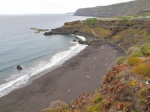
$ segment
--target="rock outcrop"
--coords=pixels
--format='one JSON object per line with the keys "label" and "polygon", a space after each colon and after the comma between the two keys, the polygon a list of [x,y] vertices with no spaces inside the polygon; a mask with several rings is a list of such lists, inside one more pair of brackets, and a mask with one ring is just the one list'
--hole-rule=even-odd
{"label": "rock outcrop", "polygon": [[17,70],[22,70],[24,68],[20,65],[17,65],[16,69],[17,67]]}
{"label": "rock outcrop", "polygon": [[50,107],[46,109],[42,110],[42,112],[55,112],[53,110],[57,111],[58,112],[67,107],[67,104],[64,102],[60,100],[55,101],[51,102]]}
{"label": "rock outcrop", "polygon": [[81,21],[72,21],[74,22],[70,22],[64,23],[64,25],[63,26],[59,28],[53,29],[49,32],[45,32],[44,35],[53,35],[60,34],[64,35],[69,34],[73,34],[79,31],[81,27],[82,28],[84,25]]}
{"label": "rock outcrop", "polygon": [[[99,39],[110,41],[116,44],[118,44],[120,45],[127,50],[130,47],[136,44],[136,45],[140,45],[144,42],[149,42],[150,24],[150,19],[129,19],[131,20],[123,19],[124,20],[119,19],[116,19],[112,20],[98,20],[91,26],[86,24],[85,21],[77,21],[69,22],[65,23],[62,27],[54,29],[53,29],[49,32],[45,32],[44,35],[51,35],[62,34],[60,35],[74,34],[81,35],[87,37],[91,37],[93,40],[98,38]],[[89,42],[85,42],[79,41],[80,44],[89,44]]]}
{"label": "rock outcrop", "polygon": [[50,30],[48,29],[43,29],[33,28],[29,28],[36,31],[35,33],[46,32]]}

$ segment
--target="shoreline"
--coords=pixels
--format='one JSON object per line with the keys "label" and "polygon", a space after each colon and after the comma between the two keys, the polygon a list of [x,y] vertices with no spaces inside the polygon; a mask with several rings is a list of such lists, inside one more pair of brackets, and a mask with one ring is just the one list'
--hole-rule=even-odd
{"label": "shoreline", "polygon": [[[6,83],[2,84],[2,88],[0,88],[1,90],[0,89],[1,95],[0,93],[0,98],[6,95],[15,90],[26,86],[32,83],[32,81],[36,79],[41,77],[43,75],[49,72],[62,65],[63,63],[79,53],[80,52],[88,46],[86,45],[82,45],[77,42],[72,43],[75,44],[68,49],[69,50],[58,52],[60,53],[57,53],[53,56],[52,56],[51,60],[48,65],[44,66],[43,68],[39,69],[36,71],[35,72],[37,73],[34,73],[34,72],[18,78]],[[78,38],[83,41],[87,39],[86,38],[82,36],[83,37],[75,37]],[[23,80],[26,79],[25,81]]]}
{"label": "shoreline", "polygon": [[[60,66],[49,72],[36,79],[30,84],[22,88],[13,91],[7,95],[1,98],[0,99],[0,109],[4,112],[9,112],[7,111],[16,112],[26,112],[24,111],[33,112],[39,112],[44,108],[48,107],[50,103],[54,100],[58,100],[59,99],[68,102],[74,99],[75,98],[85,90],[85,91],[89,93],[93,91],[100,83],[100,79],[107,71],[107,67],[121,54],[116,54],[117,50],[107,43],[103,43],[96,45],[91,45],[87,47],[75,56],[68,60]],[[95,74],[96,75],[92,78],[91,74]],[[4,108],[8,105],[12,105],[8,107],[10,108]],[[105,61],[106,57],[110,57],[107,60],[106,59]],[[97,60],[97,62],[93,62],[93,60]],[[36,105],[40,106],[37,109]],[[105,47],[106,48],[105,53],[104,51]],[[104,46],[103,50],[101,45],[102,46]],[[96,69],[95,71],[92,69]],[[115,58],[111,57],[114,56]],[[78,82],[78,84],[75,83]],[[112,53],[111,55],[109,54]],[[94,65],[91,64],[93,63]],[[66,91],[71,91],[69,92]],[[16,105],[21,105],[19,106]]]}

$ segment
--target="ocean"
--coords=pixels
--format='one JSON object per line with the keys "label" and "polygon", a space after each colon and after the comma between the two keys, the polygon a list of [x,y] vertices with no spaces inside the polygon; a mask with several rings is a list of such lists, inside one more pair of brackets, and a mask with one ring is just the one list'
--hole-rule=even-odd
{"label": "ocean", "polygon": [[[55,67],[56,66],[60,65],[67,60],[78,53],[86,47],[85,45],[81,45],[77,43],[72,42],[72,41],[77,38],[72,35],[62,35],[44,36],[43,33],[35,33],[35,31],[30,29],[31,28],[51,29],[56,28],[61,26],[66,22],[77,20],[83,20],[87,18],[88,17],[73,16],[69,15],[65,15],[61,14],[63,15],[8,15],[0,16],[0,97],[1,97],[9,93],[14,90],[27,84],[31,78],[32,78],[47,70],[49,70]],[[19,71],[16,68],[17,65],[21,65],[23,68],[23,70]]]}

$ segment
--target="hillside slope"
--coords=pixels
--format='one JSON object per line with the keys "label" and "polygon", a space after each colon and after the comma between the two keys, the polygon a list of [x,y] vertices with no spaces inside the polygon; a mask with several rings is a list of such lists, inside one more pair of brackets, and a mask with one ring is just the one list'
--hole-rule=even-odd
{"label": "hillside slope", "polygon": [[[52,102],[48,108],[42,110],[42,112],[150,112],[150,19],[146,19],[114,20],[109,21],[103,20],[97,20],[91,18],[84,21],[77,21],[65,23],[62,27],[58,28],[46,33],[46,35],[61,34],[80,34],[87,37],[87,35],[92,36],[93,40],[89,45],[93,45],[103,40],[104,41],[110,42],[119,46],[124,49],[126,53],[123,57],[119,57],[108,69],[108,72],[104,76],[101,81],[101,85],[97,87],[95,91],[91,94],[83,93],[77,98],[72,101],[67,105],[66,103],[59,100]],[[87,38],[88,42],[90,40]]]}
{"label": "hillside slope", "polygon": [[125,3],[115,4],[107,6],[99,6],[91,8],[86,8],[78,9],[75,13],[74,15],[79,16],[88,16],[101,17],[105,17],[120,16],[129,15],[144,14],[146,13],[147,15],[147,13],[150,14],[150,0],[137,0],[135,1],[127,2]]}

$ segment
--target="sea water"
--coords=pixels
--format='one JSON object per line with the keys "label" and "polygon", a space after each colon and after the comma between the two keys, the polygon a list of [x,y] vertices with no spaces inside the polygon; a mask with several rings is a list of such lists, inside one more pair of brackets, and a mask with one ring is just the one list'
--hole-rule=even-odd
{"label": "sea water", "polygon": [[[6,15],[0,16],[0,97],[1,97],[7,94],[13,90],[20,87],[28,82],[30,78],[37,75],[42,72],[62,63],[78,53],[86,47],[85,45],[81,45],[77,43],[73,43],[72,41],[77,38],[72,35],[62,35],[44,36],[43,33],[33,33],[36,31],[29,29],[32,28],[47,29],[51,29],[56,28],[62,26],[65,22],[77,20],[83,20],[87,18],[88,17],[81,17],[77,16],[65,15],[61,14],[63,15]],[[23,68],[23,70],[19,71],[16,68],[17,65],[21,65]],[[83,37],[79,37],[79,38],[84,39]]]}

